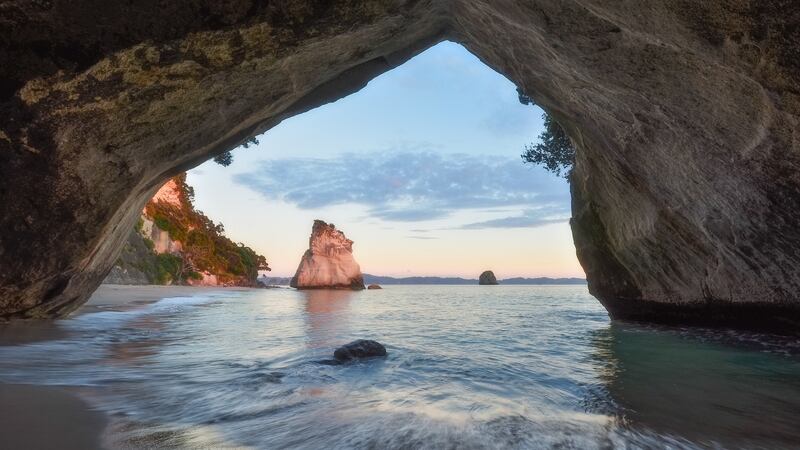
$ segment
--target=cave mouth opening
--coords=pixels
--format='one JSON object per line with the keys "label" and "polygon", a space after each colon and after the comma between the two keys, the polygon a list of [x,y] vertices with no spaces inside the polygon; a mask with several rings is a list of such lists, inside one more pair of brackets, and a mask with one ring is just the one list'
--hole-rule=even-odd
{"label": "cave mouth opening", "polygon": [[[22,13],[9,18],[5,42],[20,64],[3,64],[3,95],[16,88],[11,100],[0,100],[5,119],[0,137],[0,204],[9,205],[0,216],[0,318],[47,318],[67,315],[83,303],[108,273],[142,207],[166,180],[230,149],[292,117],[360,90],[370,81],[446,38],[459,42],[489,66],[511,79],[557,120],[579,148],[571,180],[571,226],[576,251],[592,291],[613,317],[675,322],[752,323],[798,329],[800,275],[784,269],[800,265],[797,180],[787,175],[800,166],[797,138],[797,65],[790,59],[795,18],[775,8],[731,10],[712,2],[658,4],[645,13],[628,3],[412,1],[381,2],[270,2],[253,8],[228,5],[211,9],[195,2],[178,18],[156,3],[128,9],[82,2],[40,11],[41,5],[15,4]],[[118,30],[119,35],[109,42],[107,30]],[[93,50],[79,55],[64,48]]]}
{"label": "cave mouth opening", "polygon": [[[541,108],[521,103],[516,86],[457,43],[443,40],[399,66],[372,79],[363,89],[346,97],[285,120],[246,145],[187,172],[187,181],[194,188],[196,207],[223,224],[228,235],[265,254],[272,268],[271,277],[291,277],[307,244],[311,225],[316,218],[334,223],[355,241],[356,255],[365,273],[396,276],[429,276],[474,278],[489,268],[502,278],[533,277],[582,277],[567,223],[570,215],[569,190],[565,178],[521,161],[520,154],[543,131]],[[422,257],[433,254],[443,255],[437,258]]]}

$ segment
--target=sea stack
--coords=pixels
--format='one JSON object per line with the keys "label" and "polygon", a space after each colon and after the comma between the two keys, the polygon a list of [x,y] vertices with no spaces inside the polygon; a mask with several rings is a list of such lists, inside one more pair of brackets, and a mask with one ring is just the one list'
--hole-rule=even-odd
{"label": "sea stack", "polygon": [[497,285],[499,284],[493,272],[491,271],[484,271],[479,277],[479,285]]}
{"label": "sea stack", "polygon": [[309,248],[303,256],[296,273],[290,282],[290,286],[299,289],[346,289],[361,290],[365,288],[360,267],[353,257],[352,249],[353,241],[348,239],[342,231],[337,230],[333,224],[329,224],[321,220],[315,220],[309,242]]}

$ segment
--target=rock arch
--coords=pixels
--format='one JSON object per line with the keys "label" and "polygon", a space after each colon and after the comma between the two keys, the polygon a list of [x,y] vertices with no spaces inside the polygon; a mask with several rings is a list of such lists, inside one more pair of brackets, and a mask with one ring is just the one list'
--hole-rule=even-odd
{"label": "rock arch", "polygon": [[727,322],[800,328],[800,137],[800,12],[783,0],[690,2],[685,0],[602,1],[598,0],[277,0],[138,2],[135,6],[95,0],[11,1],[0,6],[0,110],[0,316],[8,319],[64,316],[85,301],[106,274],[141,206],[165,179],[270,128],[285,118],[356,91],[370,79],[445,38],[459,42],[492,67],[518,84],[563,124],[579,148],[573,185],[573,233],[579,259],[588,274],[590,289],[614,317],[689,322]]}

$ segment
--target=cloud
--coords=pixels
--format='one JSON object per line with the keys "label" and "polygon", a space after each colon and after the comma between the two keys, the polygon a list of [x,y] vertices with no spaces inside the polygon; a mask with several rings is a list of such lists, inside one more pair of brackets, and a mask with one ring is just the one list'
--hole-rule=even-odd
{"label": "cloud", "polygon": [[525,210],[521,216],[513,216],[466,224],[457,228],[467,230],[471,230],[493,228],[533,228],[555,223],[562,223],[569,220],[569,216],[562,211],[553,209],[549,211],[540,209],[538,210]]}
{"label": "cloud", "polygon": [[[359,204],[367,207],[369,216],[387,221],[412,222],[446,218],[457,211],[502,208],[515,210],[547,212],[550,219],[569,215],[569,196],[566,182],[536,167],[525,165],[517,158],[482,157],[470,155],[393,150],[380,153],[358,154],[343,154],[328,158],[287,158],[264,161],[250,171],[235,175],[235,181],[269,198],[290,203],[302,209],[312,209],[347,204]],[[503,219],[465,225],[465,227],[501,227]],[[514,223],[509,216],[507,223],[514,226],[521,222]]]}

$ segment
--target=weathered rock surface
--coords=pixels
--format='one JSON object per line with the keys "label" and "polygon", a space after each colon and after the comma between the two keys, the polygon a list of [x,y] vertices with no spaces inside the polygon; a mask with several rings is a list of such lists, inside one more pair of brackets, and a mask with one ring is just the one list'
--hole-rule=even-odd
{"label": "weathered rock surface", "polygon": [[132,229],[124,245],[122,251],[103,282],[107,284],[134,285],[146,285],[155,283],[154,274],[148,272],[146,267],[155,267],[157,264],[157,254],[145,244],[144,238],[140,233]]}
{"label": "weathered rock surface", "polygon": [[579,148],[573,179],[573,232],[578,258],[586,271],[590,289],[615,318],[751,324],[800,329],[800,178],[800,10],[786,0],[693,2],[685,0],[602,1],[598,0],[455,0],[253,1],[98,2],[85,0],[36,2],[10,0],[0,8],[0,317],[49,317],[65,315],[85,301],[107,273],[144,203],[166,179],[230,148],[288,117],[356,91],[369,80],[445,37],[462,43],[489,65],[515,82],[561,123]]}
{"label": "weathered rock surface", "polygon": [[[185,182],[185,174],[171,179],[160,188],[142,211],[136,227],[129,235],[117,260],[103,282],[108,284],[155,285],[178,284],[198,286],[256,286],[257,272],[242,262],[255,260],[248,255],[242,255],[246,248],[225,238],[214,222],[195,209],[190,194],[194,190]],[[237,273],[231,274],[227,267],[234,267]],[[261,270],[269,270],[268,266]]]}
{"label": "weathered rock surface", "polygon": [[335,350],[334,354],[334,358],[338,361],[342,362],[357,359],[376,357],[383,357],[387,355],[387,352],[384,346],[376,341],[360,339],[342,346]]}
{"label": "weathered rock surface", "polygon": [[480,274],[478,282],[479,282],[479,285],[497,285],[499,284],[494,273],[491,271],[485,271]]}
{"label": "weathered rock surface", "polygon": [[367,286],[367,289],[372,290],[378,290],[383,288],[380,285],[376,284],[371,284]]}
{"label": "weathered rock surface", "polygon": [[295,275],[290,282],[290,286],[299,289],[346,289],[361,290],[365,288],[360,267],[353,257],[352,249],[353,241],[346,238],[343,232],[336,229],[334,225],[315,219],[309,241],[309,249],[304,253]]}

